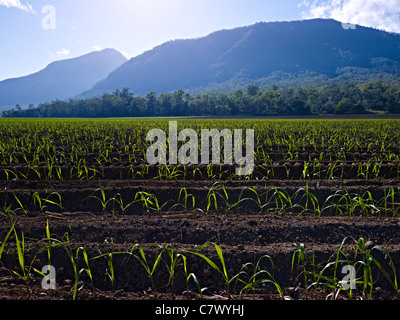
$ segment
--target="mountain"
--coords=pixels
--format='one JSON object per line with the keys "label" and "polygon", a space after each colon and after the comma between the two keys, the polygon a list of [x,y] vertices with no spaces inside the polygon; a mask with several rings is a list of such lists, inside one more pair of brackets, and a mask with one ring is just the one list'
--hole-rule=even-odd
{"label": "mountain", "polygon": [[35,104],[58,99],[62,100],[76,95],[90,88],[100,80],[105,78],[109,73],[128,60],[119,52],[113,49],[105,49],[101,51],[92,52],[76,58],[62,60],[51,63],[47,67],[36,73],[22,77],[4,80],[0,82],[0,106],[3,107],[9,106],[13,107],[17,104],[24,106],[28,104]]}
{"label": "mountain", "polygon": [[181,89],[191,91],[213,89],[218,90],[233,88],[251,83],[259,83],[265,86],[273,84],[312,84],[318,82],[335,81],[339,82],[364,81],[382,79],[390,81],[397,81],[400,74],[400,35],[360,26],[350,27],[332,19],[313,19],[297,21],[260,23],[249,26],[215,32],[201,38],[169,41],[131,59],[112,72],[104,79],[80,96],[88,98],[118,89],[129,88],[135,95],[145,95],[153,91],[158,93],[175,91]]}

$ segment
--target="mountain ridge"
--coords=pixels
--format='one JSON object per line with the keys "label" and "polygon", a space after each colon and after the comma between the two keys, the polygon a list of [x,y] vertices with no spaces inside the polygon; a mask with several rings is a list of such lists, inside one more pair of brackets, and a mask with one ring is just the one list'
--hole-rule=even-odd
{"label": "mountain ridge", "polygon": [[[137,96],[144,96],[152,92],[161,93],[182,90],[191,95],[201,94],[207,92],[231,92],[253,84],[263,89],[276,85],[280,87],[295,86],[309,86],[352,83],[359,84],[376,81],[382,81],[388,83],[400,83],[400,34],[394,33],[357,25],[351,28],[334,19],[311,19],[306,20],[267,22],[259,22],[251,25],[215,31],[203,37],[171,40],[160,44],[128,60],[114,49],[106,49],[74,58],[57,61],[50,64],[42,70],[27,76],[0,81],[0,108],[13,107],[17,104],[24,106],[47,102],[57,99],[87,99],[127,88]],[[114,56],[109,65],[103,63],[109,59],[94,59],[95,55]],[[14,100],[5,101],[10,95]],[[71,63],[74,67],[66,67]]]}
{"label": "mountain ridge", "polygon": [[[311,19],[307,20],[268,22],[261,22],[248,26],[219,30],[200,38],[172,40],[161,44],[129,60],[114,70],[104,79],[100,81],[89,90],[81,94],[80,98],[97,96],[103,93],[126,87],[138,95],[145,95],[151,92],[171,92],[179,89],[194,90],[214,84],[217,86],[226,82],[244,79],[255,82],[259,79],[266,79],[272,75],[279,73],[295,76],[304,73],[313,74],[317,78],[325,79],[344,78],[343,73],[355,67],[361,75],[368,71],[372,76],[377,75],[397,79],[400,75],[400,35],[367,27],[357,25],[354,29],[345,27],[341,22],[330,19]],[[381,69],[386,65],[386,70]],[[371,62],[375,59],[375,65]]]}
{"label": "mountain ridge", "polygon": [[35,104],[56,99],[67,99],[82,92],[90,88],[96,83],[108,75],[113,70],[128,60],[121,53],[114,49],[109,48],[99,51],[94,51],[75,58],[64,59],[52,62],[44,68],[34,73],[21,77],[6,79],[0,82],[0,106],[4,107],[9,106]]}

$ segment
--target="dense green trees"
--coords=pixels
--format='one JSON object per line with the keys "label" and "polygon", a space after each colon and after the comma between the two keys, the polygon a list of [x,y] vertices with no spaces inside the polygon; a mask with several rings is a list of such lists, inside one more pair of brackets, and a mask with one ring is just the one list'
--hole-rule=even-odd
{"label": "dense green trees", "polygon": [[144,97],[135,96],[127,89],[117,90],[111,94],[104,94],[100,97],[91,99],[62,101],[58,100],[40,104],[36,108],[31,104],[28,109],[22,109],[18,106],[11,110],[3,112],[3,116],[8,117],[133,117],[156,116],[262,116],[285,115],[332,114],[351,114],[375,112],[400,113],[400,85],[373,82],[358,86],[352,84],[342,85],[335,85],[331,84],[317,87],[297,87],[280,89],[275,86],[268,89],[262,90],[256,85],[250,85],[244,90],[237,90],[230,93],[208,93],[192,96],[181,90],[171,93],[163,93],[158,95],[152,91]]}

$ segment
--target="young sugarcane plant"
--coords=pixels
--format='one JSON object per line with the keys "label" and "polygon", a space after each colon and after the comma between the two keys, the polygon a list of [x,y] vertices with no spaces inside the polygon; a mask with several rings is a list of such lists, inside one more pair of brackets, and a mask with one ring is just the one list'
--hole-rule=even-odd
{"label": "young sugarcane plant", "polygon": [[[42,275],[40,271],[34,268],[33,269],[33,264],[36,260],[37,254],[33,256],[28,266],[26,263],[26,257],[27,249],[24,234],[21,230],[21,238],[18,237],[18,233],[13,224],[12,229],[14,233],[15,240],[20,271],[12,270],[10,271],[24,281],[29,298],[31,294],[29,287],[29,282],[32,276],[31,273],[32,270]],[[1,251],[4,248],[0,248]],[[8,233],[7,239],[9,235]]]}
{"label": "young sugarcane plant", "polygon": [[[397,294],[399,295],[399,286],[398,282],[397,277],[398,272],[397,271],[393,260],[387,249],[385,249],[380,246],[375,246],[371,249],[367,249],[365,239],[361,237],[358,241],[357,246],[373,264],[375,264],[389,283]],[[391,269],[391,272],[386,269],[382,262],[377,259],[372,253],[373,251],[377,251],[384,255],[386,260],[388,261],[388,265]]]}
{"label": "young sugarcane plant", "polygon": [[[104,190],[100,188],[97,188],[90,196],[91,198],[95,198],[96,199],[100,202],[103,214],[106,212],[107,205],[111,202],[112,202],[116,201],[114,197],[107,199],[106,200],[106,195]],[[100,191],[100,196],[95,196],[94,194],[99,191]]]}
{"label": "young sugarcane plant", "polygon": [[[238,278],[240,276],[240,272],[230,278],[227,269],[224,258],[222,248],[221,246],[212,242],[210,242],[196,247],[191,250],[185,250],[185,252],[190,253],[199,257],[206,261],[208,264],[222,276],[226,286],[228,299],[232,298],[231,286],[231,282]],[[222,267],[220,267],[208,257],[198,252],[194,251],[195,250],[205,248],[210,246],[214,246],[220,262]]]}
{"label": "young sugarcane plant", "polygon": [[[73,296],[73,300],[77,299],[76,298],[78,287],[78,282],[80,277],[83,272],[87,272],[86,273],[90,279],[92,284],[93,292],[95,294],[94,284],[93,282],[93,278],[90,267],[89,266],[89,261],[87,253],[85,248],[81,247],[77,248],[75,252],[75,257],[71,248],[68,248],[63,244],[64,249],[66,250],[70,259],[70,261],[72,265],[74,273],[74,279]],[[79,269],[79,254],[81,251],[87,268],[83,268]]]}
{"label": "young sugarcane plant", "polygon": [[247,263],[243,265],[242,270],[247,269],[251,266],[253,266],[253,273],[248,281],[244,280],[240,278],[238,280],[244,284],[244,287],[241,289],[239,298],[242,299],[244,293],[252,288],[254,294],[255,288],[260,285],[266,284],[270,284],[274,285],[280,296],[284,300],[290,300],[290,297],[284,295],[283,291],[281,287],[275,279],[272,273],[265,269],[261,269],[261,263],[264,258],[270,261],[272,269],[274,269],[273,259],[269,255],[265,255],[258,259],[255,265],[251,262]]}
{"label": "young sugarcane plant", "polygon": [[190,207],[188,201],[189,198],[191,198],[191,204],[192,202],[191,209],[191,210],[195,211],[195,198],[193,194],[188,194],[187,189],[185,188],[181,188],[178,197],[178,201],[168,209],[167,214],[168,214],[173,210],[178,207],[182,207],[186,210],[188,210]]}
{"label": "young sugarcane plant", "polygon": [[304,193],[303,194],[300,199],[293,207],[294,208],[301,208],[301,212],[297,215],[299,216],[310,211],[313,213],[314,219],[317,215],[321,214],[321,210],[318,199],[313,193],[309,191],[308,182],[307,182],[306,186],[307,187],[298,189],[292,197],[294,201],[300,193]]}
{"label": "young sugarcane plant", "polygon": [[[150,280],[153,293],[156,295],[157,291],[154,280],[154,275],[156,270],[158,266],[161,261],[162,255],[164,251],[163,247],[159,245],[153,244],[148,244],[151,246],[161,249],[160,252],[156,258],[154,263],[152,267],[151,266],[147,260],[145,253],[142,246],[139,244],[135,244],[132,248],[130,252],[128,252],[128,254],[133,256],[144,268]],[[138,255],[132,252],[136,249],[140,250],[139,251],[139,255]]]}
{"label": "young sugarcane plant", "polygon": [[[42,212],[44,212],[47,207],[47,204],[53,205],[57,207],[62,210],[63,208],[62,204],[61,195],[57,192],[53,192],[49,194],[46,198],[42,198],[39,194],[38,192],[34,192],[32,196],[35,205],[37,204]],[[54,200],[50,200],[50,196],[51,198],[53,196],[57,196],[58,200],[58,202]]]}
{"label": "young sugarcane plant", "polygon": [[112,284],[112,288],[114,291],[114,286],[115,276],[113,262],[112,262],[113,257],[112,253],[110,253],[108,254],[107,263],[108,265],[107,274]]}
{"label": "young sugarcane plant", "polygon": [[138,201],[133,201],[125,205],[124,204],[122,196],[120,193],[117,193],[113,198],[114,202],[116,202],[119,206],[123,215],[124,215],[127,209],[132,205]]}
{"label": "young sugarcane plant", "polygon": [[181,254],[181,255],[183,262],[183,266],[185,277],[186,285],[186,289],[187,287],[186,293],[190,293],[191,292],[189,288],[189,281],[191,277],[195,283],[196,286],[200,296],[201,300],[204,300],[203,291],[197,278],[195,274],[193,273],[188,273],[187,262],[187,258],[185,255]]}
{"label": "young sugarcane plant", "polygon": [[2,256],[2,255],[4,251],[5,245],[8,239],[13,232],[14,230],[14,222],[11,228],[3,240],[0,245],[0,261]]}
{"label": "young sugarcane plant", "polygon": [[[49,244],[48,243],[49,248],[57,246],[61,246],[66,252],[68,256],[72,266],[74,275],[73,298],[75,301],[78,290],[78,281],[84,271],[85,271],[91,282],[93,293],[95,296],[95,289],[93,280],[93,276],[89,264],[89,258],[87,252],[85,248],[81,246],[76,249],[74,255],[74,251],[71,247],[69,237],[66,232],[66,240],[64,241],[50,237],[50,233],[49,228],[46,228],[46,240]],[[86,267],[79,269],[79,258],[81,251]],[[48,254],[50,258],[50,253],[48,253]],[[43,274],[40,275],[44,276]]]}
{"label": "young sugarcane plant", "polygon": [[25,217],[28,213],[28,209],[23,205],[21,201],[14,192],[14,197],[18,204],[19,204],[19,208],[17,208],[14,212],[17,210],[22,210],[25,215]]}
{"label": "young sugarcane plant", "polygon": [[162,248],[167,254],[168,255],[170,259],[169,263],[168,263],[164,261],[167,268],[169,274],[168,285],[171,285],[172,292],[174,289],[174,279],[176,268],[179,263],[183,258],[183,256],[181,253],[175,254],[174,251],[174,247],[171,245],[167,245],[163,247],[160,246],[160,250]]}

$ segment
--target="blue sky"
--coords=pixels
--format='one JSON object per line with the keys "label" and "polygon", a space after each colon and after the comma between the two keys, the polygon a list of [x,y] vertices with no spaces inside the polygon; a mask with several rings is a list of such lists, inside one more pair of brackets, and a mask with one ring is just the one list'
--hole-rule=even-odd
{"label": "blue sky", "polygon": [[287,21],[320,17],[336,19],[343,22],[348,22],[400,32],[400,0],[330,0],[324,1],[308,0],[160,0],[0,0],[0,80],[29,74],[40,70],[53,61],[75,57],[96,50],[107,48],[115,48],[130,58],[169,40],[204,36],[214,31],[252,24],[262,21]]}

